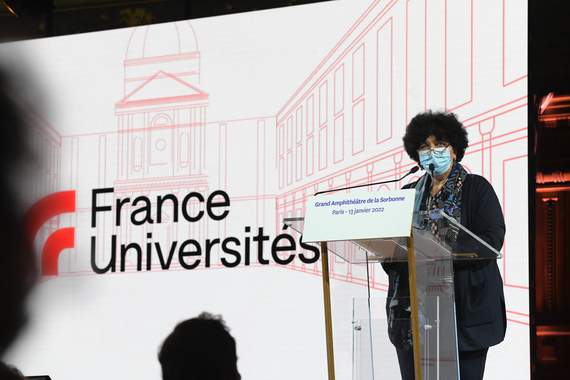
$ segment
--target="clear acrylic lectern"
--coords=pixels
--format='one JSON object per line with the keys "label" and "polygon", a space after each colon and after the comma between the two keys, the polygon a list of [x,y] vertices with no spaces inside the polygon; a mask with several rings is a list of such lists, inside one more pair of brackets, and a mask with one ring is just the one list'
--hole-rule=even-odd
{"label": "clear acrylic lectern", "polygon": [[[458,356],[456,328],[453,266],[455,262],[469,260],[495,260],[503,257],[500,253],[442,211],[414,212],[411,236],[379,239],[353,240],[351,244],[327,244],[328,250],[348,262],[358,264],[381,263],[413,263],[413,268],[409,266],[411,299],[417,305],[411,309],[417,312],[411,316],[414,328],[413,345],[414,353],[420,357],[421,371],[416,370],[416,377],[425,380],[439,379],[444,380],[459,380]],[[376,363],[388,350],[395,351],[387,339],[387,321],[385,313],[385,300],[373,299],[355,299],[353,309],[353,379],[399,379],[399,374],[389,373],[383,370],[381,363]],[[437,238],[431,232],[422,228],[426,218],[447,218],[458,233],[456,241],[451,247]],[[299,233],[303,233],[304,217],[284,218],[284,223]],[[410,300],[396,300],[409,304]],[[393,322],[410,323],[403,320],[397,320]],[[416,291],[411,290],[414,282]],[[409,252],[413,255],[409,262]]]}

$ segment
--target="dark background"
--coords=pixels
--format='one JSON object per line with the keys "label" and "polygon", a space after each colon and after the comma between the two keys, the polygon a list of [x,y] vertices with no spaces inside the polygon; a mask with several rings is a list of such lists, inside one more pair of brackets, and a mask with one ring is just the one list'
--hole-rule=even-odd
{"label": "dark background", "polygon": [[76,0],[7,0],[3,2],[11,6],[21,17],[15,17],[1,1],[0,4],[0,42],[19,40],[105,30],[132,26],[222,15],[320,2],[313,0],[199,0]]}

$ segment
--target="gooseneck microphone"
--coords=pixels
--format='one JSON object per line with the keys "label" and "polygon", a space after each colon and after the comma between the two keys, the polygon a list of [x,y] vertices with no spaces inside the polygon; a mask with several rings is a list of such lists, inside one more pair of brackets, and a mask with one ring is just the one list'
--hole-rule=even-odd
{"label": "gooseneck microphone", "polygon": [[330,193],[343,190],[353,189],[363,187],[389,183],[401,181],[402,180],[411,174],[416,173],[419,169],[420,168],[416,165],[406,174],[402,177],[398,179],[394,180],[385,181],[368,184],[353,186],[347,187],[328,190],[322,191],[315,193],[315,196],[326,193]]}

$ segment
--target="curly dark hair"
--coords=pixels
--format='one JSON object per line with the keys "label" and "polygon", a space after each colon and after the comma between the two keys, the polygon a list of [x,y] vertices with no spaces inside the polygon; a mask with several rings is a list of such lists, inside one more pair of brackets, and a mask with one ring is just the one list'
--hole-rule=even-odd
{"label": "curly dark hair", "polygon": [[425,142],[428,137],[433,136],[439,141],[443,141],[448,143],[453,147],[456,154],[456,159],[459,163],[462,159],[469,142],[466,129],[458,119],[456,114],[437,111],[427,110],[426,112],[417,114],[410,122],[406,128],[406,132],[403,138],[404,147],[410,158],[419,163],[418,150],[421,144]]}

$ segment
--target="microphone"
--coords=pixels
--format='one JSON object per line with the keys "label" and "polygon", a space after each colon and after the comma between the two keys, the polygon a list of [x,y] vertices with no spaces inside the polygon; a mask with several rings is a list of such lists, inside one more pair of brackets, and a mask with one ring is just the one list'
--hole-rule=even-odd
{"label": "microphone", "polygon": [[325,193],[329,193],[344,190],[353,189],[362,187],[366,186],[370,186],[389,183],[401,181],[402,180],[411,174],[416,173],[419,169],[420,168],[416,165],[406,174],[402,177],[398,179],[394,180],[385,181],[368,184],[353,186],[341,188],[322,191],[315,193],[315,196]]}

